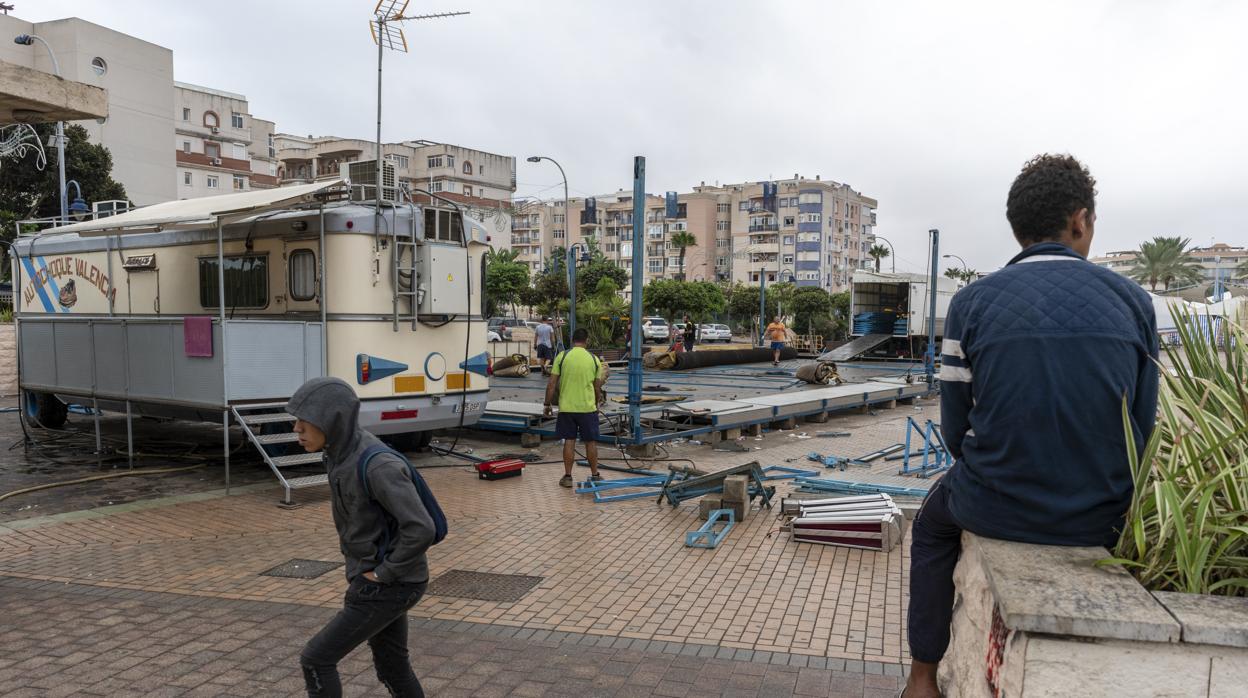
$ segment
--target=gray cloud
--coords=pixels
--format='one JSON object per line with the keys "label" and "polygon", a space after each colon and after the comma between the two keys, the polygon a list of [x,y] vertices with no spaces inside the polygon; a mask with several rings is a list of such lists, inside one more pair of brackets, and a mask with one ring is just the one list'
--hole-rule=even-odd
{"label": "gray cloud", "polygon": [[[429,138],[518,156],[520,194],[553,196],[562,189],[553,167],[522,162],[529,153],[551,154],[566,167],[574,193],[601,193],[631,186],[631,156],[648,156],[648,191],[685,190],[701,181],[747,181],[800,174],[841,180],[880,200],[878,232],[897,245],[898,269],[923,266],[925,230],[942,228],[945,248],[982,270],[997,267],[1016,251],[1003,215],[1005,193],[1020,164],[1039,151],[1070,152],[1085,160],[1101,184],[1095,252],[1132,247],[1158,233],[1244,244],[1246,132],[1242,66],[1248,65],[1248,46],[1238,37],[1248,22],[1248,5],[1240,3],[1086,2],[1007,3],[898,1],[889,3],[636,0],[625,4],[595,0],[510,2],[478,0],[432,4],[413,1],[410,12],[468,9],[468,17],[412,23],[405,28],[411,53],[386,55],[385,139]],[[339,2],[93,3],[47,0],[37,5],[18,2],[17,16],[38,21],[76,15],[174,49],[176,79],[245,93],[255,115],[275,120],[283,132],[371,136],[374,128],[375,50],[368,36],[369,0]]]}

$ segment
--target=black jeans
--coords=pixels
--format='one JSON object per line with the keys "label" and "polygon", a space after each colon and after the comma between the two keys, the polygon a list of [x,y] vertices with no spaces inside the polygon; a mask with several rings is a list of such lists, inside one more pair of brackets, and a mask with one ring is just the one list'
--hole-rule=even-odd
{"label": "black jeans", "polygon": [[359,575],[350,584],[344,598],[344,608],[318,633],[305,645],[300,657],[308,695],[314,697],[338,698],[343,695],[337,667],[338,662],[366,640],[372,652],[377,676],[392,696],[403,698],[424,698],[423,690],[411,667],[407,645],[408,633],[407,611],[417,603],[427,588],[425,583],[404,583],[382,584],[371,582]]}
{"label": "black jeans", "polygon": [[910,596],[907,621],[910,652],[913,659],[929,663],[938,663],[944,655],[949,643],[955,589],[953,579],[954,570],[960,556],[962,528],[952,516],[948,507],[948,489],[941,480],[929,492],[913,522],[911,536]]}

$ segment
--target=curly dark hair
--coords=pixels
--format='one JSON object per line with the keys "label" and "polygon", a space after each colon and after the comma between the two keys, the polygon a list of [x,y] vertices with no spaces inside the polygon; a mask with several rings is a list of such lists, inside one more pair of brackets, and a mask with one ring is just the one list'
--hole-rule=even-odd
{"label": "curly dark hair", "polygon": [[1095,181],[1087,168],[1071,155],[1041,154],[1028,161],[1012,184],[1008,194],[1006,215],[1017,240],[1025,246],[1048,240],[1057,240],[1066,227],[1071,216],[1083,207],[1094,212],[1096,190]]}

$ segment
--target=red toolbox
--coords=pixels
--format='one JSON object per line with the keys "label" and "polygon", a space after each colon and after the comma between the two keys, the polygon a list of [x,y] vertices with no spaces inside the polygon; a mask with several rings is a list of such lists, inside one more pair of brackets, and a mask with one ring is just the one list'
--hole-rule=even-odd
{"label": "red toolbox", "polygon": [[525,461],[513,458],[484,461],[476,464],[479,479],[494,480],[521,475],[525,466]]}

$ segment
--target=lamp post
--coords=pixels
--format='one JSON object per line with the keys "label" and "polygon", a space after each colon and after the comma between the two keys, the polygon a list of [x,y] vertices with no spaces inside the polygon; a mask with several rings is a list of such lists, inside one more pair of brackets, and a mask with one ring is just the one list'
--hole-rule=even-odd
{"label": "lamp post", "polygon": [[90,208],[82,196],[80,185],[76,180],[69,180],[66,185],[72,184],[76,192],[76,196],[72,203],[69,205],[68,210],[76,221],[80,221],[85,220],[90,213]]}
{"label": "lamp post", "polygon": [[582,256],[579,261],[589,262],[590,258],[588,248],[583,242],[576,242],[567,248],[566,260],[570,298],[569,317],[569,342],[576,331],[576,262],[575,251],[579,246],[582,250]]}
{"label": "lamp post", "polygon": [[[962,268],[963,272],[969,271],[969,267],[963,258],[955,254],[945,254],[941,257],[945,259],[955,258],[962,264]],[[963,276],[963,281],[966,281],[965,277]]]}
{"label": "lamp post", "polygon": [[564,226],[565,240],[572,239],[569,233],[570,217],[568,187],[568,182],[565,171],[557,161],[547,156],[529,156],[526,161],[532,163],[537,163],[543,160],[547,160],[556,165],[560,172],[563,180],[564,198],[564,215],[565,221]]}
{"label": "lamp post", "polygon": [[[56,134],[58,154],[58,170],[59,182],[60,216],[61,225],[68,223],[68,212],[65,171],[64,121],[58,121]],[[48,51],[53,67],[54,75],[61,77],[59,63],[51,46],[45,39],[36,35],[22,34],[14,38],[14,44],[30,46],[36,41],[42,43]]]}
{"label": "lamp post", "polygon": [[895,249],[892,242],[880,236],[876,235],[874,239],[885,243],[889,246],[890,252],[890,258],[891,272],[895,274],[895,261],[896,257],[895,253]]}

